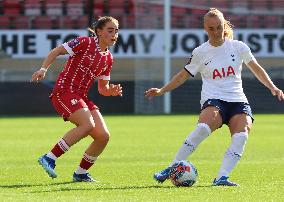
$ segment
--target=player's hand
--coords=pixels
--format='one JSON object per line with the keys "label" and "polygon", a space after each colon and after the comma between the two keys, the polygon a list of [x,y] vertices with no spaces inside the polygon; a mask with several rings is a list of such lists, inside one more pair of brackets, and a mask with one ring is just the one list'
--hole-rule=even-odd
{"label": "player's hand", "polygon": [[110,84],[109,86],[110,96],[122,96],[122,91],[123,93],[122,86],[120,84],[114,85],[115,84]]}
{"label": "player's hand", "polygon": [[277,96],[278,100],[280,101],[284,101],[284,96],[283,91],[279,89],[276,87],[272,89],[271,92],[273,96]]}
{"label": "player's hand", "polygon": [[145,97],[147,97],[160,96],[164,93],[162,93],[160,88],[151,88],[145,91]]}
{"label": "player's hand", "polygon": [[44,79],[45,75],[46,75],[46,71],[40,69],[36,71],[32,74],[31,82],[38,82]]}

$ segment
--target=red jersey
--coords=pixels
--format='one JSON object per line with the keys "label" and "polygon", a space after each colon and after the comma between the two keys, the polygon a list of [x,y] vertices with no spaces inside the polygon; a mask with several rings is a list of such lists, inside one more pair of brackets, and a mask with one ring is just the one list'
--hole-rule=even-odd
{"label": "red jersey", "polygon": [[51,96],[56,93],[66,91],[78,94],[83,97],[87,96],[88,91],[96,78],[106,80],[110,80],[110,72],[112,68],[113,60],[112,55],[108,49],[103,53],[100,49],[97,37],[79,37],[63,44],[64,48],[66,49],[70,56],[67,61],[64,68],[59,75],[56,82]]}

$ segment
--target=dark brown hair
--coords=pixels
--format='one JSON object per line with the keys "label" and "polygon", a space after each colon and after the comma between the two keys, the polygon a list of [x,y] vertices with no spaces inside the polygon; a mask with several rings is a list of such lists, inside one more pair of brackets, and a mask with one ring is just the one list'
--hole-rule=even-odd
{"label": "dark brown hair", "polygon": [[97,34],[97,29],[103,29],[103,28],[106,24],[106,23],[110,22],[114,22],[115,24],[119,25],[119,24],[118,20],[110,16],[102,16],[104,17],[99,16],[99,18],[92,24],[92,28],[88,28],[88,30],[92,32],[93,34]]}

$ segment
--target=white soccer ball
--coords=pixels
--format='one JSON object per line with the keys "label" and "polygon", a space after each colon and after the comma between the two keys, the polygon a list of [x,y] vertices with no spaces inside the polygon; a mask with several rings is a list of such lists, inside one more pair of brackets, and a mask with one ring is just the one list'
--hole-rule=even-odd
{"label": "white soccer ball", "polygon": [[170,175],[170,179],[172,183],[176,186],[180,186],[189,187],[193,185],[197,180],[198,176],[198,173],[196,167],[190,162],[184,160],[176,162],[172,165],[172,169]]}

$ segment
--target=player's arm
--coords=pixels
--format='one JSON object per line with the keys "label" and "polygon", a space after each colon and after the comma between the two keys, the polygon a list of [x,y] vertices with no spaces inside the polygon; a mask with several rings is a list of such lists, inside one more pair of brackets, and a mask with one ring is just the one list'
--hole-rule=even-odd
{"label": "player's arm", "polygon": [[251,60],[247,65],[248,67],[262,84],[266,86],[271,92],[273,96],[277,96],[280,102],[282,99],[284,102],[284,96],[283,92],[274,85],[269,76],[264,69],[260,66],[256,60]]}
{"label": "player's arm", "polygon": [[49,52],[47,56],[44,60],[42,64],[41,68],[33,73],[31,81],[37,81],[37,82],[43,79],[44,79],[45,75],[47,71],[47,70],[54,61],[59,55],[63,55],[67,54],[67,52],[65,48],[61,45],[53,49]]}
{"label": "player's arm", "polygon": [[163,94],[172,90],[178,87],[184,83],[190,76],[190,74],[184,69],[183,69],[175,75],[170,82],[161,88],[151,88],[145,91],[145,95],[146,97],[159,96],[163,95]]}
{"label": "player's arm", "polygon": [[122,86],[120,84],[114,85],[116,84],[109,84],[109,80],[107,80],[99,79],[98,82],[98,90],[101,95],[106,96],[122,96]]}
{"label": "player's arm", "polygon": [[42,64],[42,67],[48,69],[50,66],[59,55],[64,55],[68,53],[66,49],[62,46],[64,45],[61,45],[51,50],[48,55],[45,59]]}

